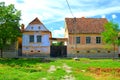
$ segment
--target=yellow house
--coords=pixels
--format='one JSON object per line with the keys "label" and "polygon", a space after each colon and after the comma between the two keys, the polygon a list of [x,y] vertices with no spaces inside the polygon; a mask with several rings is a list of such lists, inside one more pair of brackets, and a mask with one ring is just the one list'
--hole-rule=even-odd
{"label": "yellow house", "polygon": [[[81,18],[65,18],[65,38],[68,38],[67,49],[67,56],[69,57],[73,57],[77,56],[78,57],[84,57],[101,58],[108,58],[113,56],[113,50],[110,50],[113,48],[108,49],[105,44],[102,40],[102,38],[101,34],[104,30],[104,24],[108,22],[106,18],[87,18],[83,17]],[[109,47],[111,47],[110,45]]]}

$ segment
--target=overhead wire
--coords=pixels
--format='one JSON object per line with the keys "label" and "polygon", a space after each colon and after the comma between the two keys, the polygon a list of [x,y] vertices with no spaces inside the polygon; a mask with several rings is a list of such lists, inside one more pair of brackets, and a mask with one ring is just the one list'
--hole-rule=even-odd
{"label": "overhead wire", "polygon": [[73,13],[69,4],[68,0],[66,0],[69,10],[72,16],[74,17]]}
{"label": "overhead wire", "polygon": [[[77,47],[76,40],[76,31],[77,26],[76,21],[76,17],[74,17],[73,13],[69,4],[68,0],[66,0],[67,4],[71,14],[73,17],[73,23],[74,27],[73,31],[75,35],[74,37],[75,37],[74,39],[73,37],[73,44],[75,44],[74,47],[73,53],[77,53],[76,51]],[[74,52],[74,51],[75,51],[76,52]],[[77,55],[76,56],[77,58]]]}

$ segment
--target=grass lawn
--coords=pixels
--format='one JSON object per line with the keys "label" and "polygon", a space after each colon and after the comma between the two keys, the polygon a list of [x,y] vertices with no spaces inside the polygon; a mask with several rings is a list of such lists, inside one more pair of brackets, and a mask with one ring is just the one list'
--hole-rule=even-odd
{"label": "grass lawn", "polygon": [[78,61],[76,61],[72,59],[57,59],[45,60],[38,58],[34,59],[32,58],[26,59],[27,58],[13,59],[2,59],[1,57],[0,62],[0,80],[120,80],[120,60],[104,59],[92,59],[82,58]]}

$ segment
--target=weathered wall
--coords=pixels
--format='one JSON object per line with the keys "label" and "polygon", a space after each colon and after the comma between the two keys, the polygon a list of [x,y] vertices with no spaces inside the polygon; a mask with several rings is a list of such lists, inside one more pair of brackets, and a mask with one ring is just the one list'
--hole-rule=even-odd
{"label": "weathered wall", "polygon": [[[50,43],[49,38],[50,34],[42,34],[39,32],[26,32],[25,34],[24,32],[22,39],[23,39],[22,42],[22,46],[50,46]],[[29,37],[30,35],[34,35],[34,38],[35,42],[34,43],[30,43],[29,41]],[[37,43],[37,38],[36,37],[37,35],[41,35],[42,37],[42,41],[41,39],[42,42],[41,43]]]}
{"label": "weathered wall", "polygon": [[120,55],[120,45],[118,48],[118,52]]}
{"label": "weathered wall", "polygon": [[78,54],[74,53],[76,54],[72,53],[67,54],[67,57],[70,58],[76,57],[85,58],[114,58],[112,57],[117,58],[118,58],[118,53],[116,51],[115,55],[113,52],[108,53],[106,50],[106,53],[97,53],[99,52],[93,53],[88,53],[86,52],[85,54],[85,51],[81,51],[81,53],[76,53]]}
{"label": "weathered wall", "polygon": [[[32,31],[41,31],[39,30],[43,31],[46,31],[47,30],[45,26],[40,24],[35,24],[33,25],[28,25],[25,30]],[[39,27],[40,27],[40,28],[39,29]]]}
{"label": "weathered wall", "polygon": [[[94,45],[94,44],[96,44],[96,37],[101,37],[101,35],[100,34],[69,34],[68,40],[69,40],[68,43],[69,43],[69,45],[75,44],[75,41],[77,41],[75,40],[75,37],[80,37],[81,43],[76,45],[88,45],[86,44],[86,37],[91,37],[91,43],[90,44]],[[103,42],[101,44],[105,44]],[[99,45],[100,45],[100,44]]]}
{"label": "weathered wall", "polygon": [[[82,34],[72,35],[73,34],[69,35],[69,39],[67,47],[67,56],[70,57],[75,57],[76,55],[80,57],[84,57],[97,58],[109,58],[113,57],[114,52],[113,47],[114,46],[106,45],[102,40],[102,43],[98,44],[96,44],[96,37],[101,36],[100,34]],[[79,36],[81,40],[80,44],[76,44],[75,41],[75,37],[78,36]],[[86,44],[86,37],[89,37],[87,36],[91,37],[91,43],[90,44]],[[116,47],[116,52],[115,57],[118,57],[118,47]]]}
{"label": "weathered wall", "polygon": [[5,51],[7,52],[3,52],[3,58],[18,58],[18,52],[16,51]]}
{"label": "weathered wall", "polygon": [[[49,39],[50,35],[50,33],[42,33],[42,31],[48,31],[44,25],[36,24],[32,25],[28,25],[23,33],[22,40],[22,52],[23,56],[38,56],[36,57],[50,56],[50,44],[51,44]],[[30,35],[34,35],[34,42],[29,42],[29,37]],[[42,36],[41,41],[42,42],[37,42],[37,35],[41,35]]]}
{"label": "weathered wall", "polygon": [[22,52],[23,56],[30,56],[43,57],[49,57],[50,55],[50,47],[48,46],[37,46],[39,47],[35,46],[37,47],[33,46],[29,46],[29,47],[24,46]]}
{"label": "weathered wall", "polygon": [[[35,42],[33,43],[29,43],[29,34],[24,34],[23,37],[22,49],[22,53],[25,54],[32,54],[30,53],[34,54],[32,53],[36,54],[37,53],[39,57],[39,54],[43,54],[42,53],[46,54],[50,53],[50,48],[49,50],[50,47],[49,34],[46,34],[42,35],[42,41],[41,39],[42,42],[41,43],[37,43],[37,41],[35,37]],[[35,36],[39,34],[34,34]]]}
{"label": "weathered wall", "polygon": [[[18,43],[16,42],[10,45],[11,46],[6,46],[4,50],[3,51],[3,58],[17,58],[18,56],[18,49],[17,51],[18,47]],[[0,52],[0,58],[1,56],[1,50]]]}

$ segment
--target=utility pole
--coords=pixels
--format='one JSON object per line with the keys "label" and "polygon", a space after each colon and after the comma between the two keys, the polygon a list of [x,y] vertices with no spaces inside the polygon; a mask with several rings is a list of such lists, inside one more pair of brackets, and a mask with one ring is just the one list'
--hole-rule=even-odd
{"label": "utility pole", "polygon": [[77,58],[77,50],[76,52],[77,48],[76,37],[77,36],[76,32],[77,28],[76,17],[74,17],[74,52]]}

